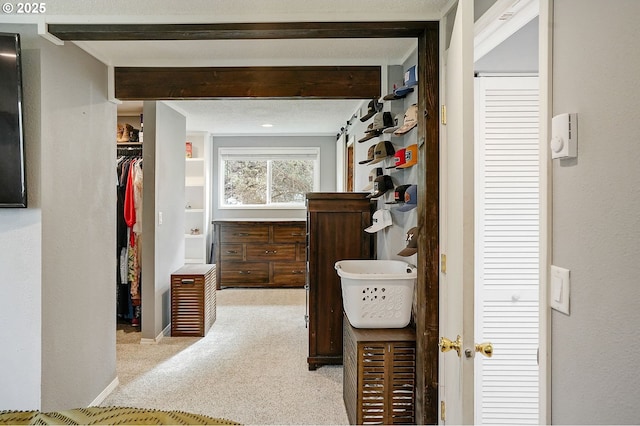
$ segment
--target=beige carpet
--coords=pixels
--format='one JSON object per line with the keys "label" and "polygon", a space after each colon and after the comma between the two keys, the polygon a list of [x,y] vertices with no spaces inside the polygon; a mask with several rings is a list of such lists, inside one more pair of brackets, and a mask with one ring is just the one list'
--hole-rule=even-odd
{"label": "beige carpet", "polygon": [[305,327],[305,291],[301,289],[226,289],[217,292],[217,319],[205,338],[166,337],[158,345],[139,345],[139,334],[118,331],[117,364],[120,386],[100,405],[105,406],[125,406],[184,411],[229,419],[246,424],[348,424],[342,397],[342,366],[324,366],[315,371],[308,371],[306,360],[308,353],[308,331]]}

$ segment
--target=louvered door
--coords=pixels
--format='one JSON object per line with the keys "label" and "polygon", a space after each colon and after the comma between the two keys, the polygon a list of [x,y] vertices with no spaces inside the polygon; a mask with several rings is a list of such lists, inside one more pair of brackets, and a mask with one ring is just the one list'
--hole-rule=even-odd
{"label": "louvered door", "polygon": [[476,171],[476,342],[489,341],[494,344],[494,356],[489,359],[477,355],[475,370],[476,379],[475,424],[538,424],[538,377],[537,354],[538,343],[539,251],[539,196],[538,77],[481,77],[476,79],[477,110]]}

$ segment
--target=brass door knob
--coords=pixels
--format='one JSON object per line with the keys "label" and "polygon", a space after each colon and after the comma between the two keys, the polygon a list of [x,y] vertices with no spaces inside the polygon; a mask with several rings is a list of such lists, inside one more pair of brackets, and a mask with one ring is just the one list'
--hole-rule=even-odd
{"label": "brass door knob", "polygon": [[445,337],[440,337],[439,345],[441,352],[447,352],[455,348],[459,358],[461,352],[462,346],[462,342],[461,337],[462,336],[458,335],[456,340],[452,341]]}
{"label": "brass door knob", "polygon": [[478,352],[483,355],[490,358],[493,354],[493,347],[492,343],[488,342],[483,342],[485,343],[476,344],[475,347],[475,351]]}

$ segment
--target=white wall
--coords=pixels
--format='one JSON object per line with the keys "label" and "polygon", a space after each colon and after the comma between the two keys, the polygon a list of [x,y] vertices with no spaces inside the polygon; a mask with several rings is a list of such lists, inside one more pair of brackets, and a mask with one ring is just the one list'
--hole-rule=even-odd
{"label": "white wall", "polygon": [[72,44],[56,46],[34,35],[34,30],[2,24],[0,32],[20,31],[24,36],[25,118],[29,208],[0,212],[2,218],[0,227],[2,278],[0,305],[3,347],[1,364],[3,385],[0,390],[2,408],[55,410],[88,405],[115,379],[115,146],[112,136],[116,121],[116,107],[107,101],[107,68]]}
{"label": "white wall", "polygon": [[[162,102],[144,102],[144,135],[143,170],[144,176],[143,199],[143,278],[142,301],[142,339],[155,339],[170,322],[170,275],[184,264],[184,216],[185,194],[184,186],[185,164],[186,118]],[[159,225],[159,213],[163,215],[163,224]]]}
{"label": "white wall", "polygon": [[571,269],[571,316],[552,311],[552,423],[557,424],[637,424],[640,418],[640,406],[637,393],[640,388],[640,376],[637,372],[640,347],[640,263],[638,259],[640,252],[640,123],[637,116],[640,109],[640,51],[637,44],[640,34],[637,18],[640,14],[640,3],[636,0],[619,0],[605,4],[598,0],[555,0],[553,56],[553,113],[579,112],[579,143],[577,161],[553,161],[553,264]]}
{"label": "white wall", "polygon": [[219,172],[219,166],[218,147],[258,147],[262,146],[279,147],[320,147],[320,167],[321,171],[320,186],[320,192],[332,192],[336,190],[336,168],[335,159],[336,155],[335,136],[250,136],[228,137],[213,136],[213,143],[212,208],[214,220],[233,218],[262,219],[276,218],[289,219],[306,219],[306,211],[304,207],[300,209],[220,209],[218,196]]}

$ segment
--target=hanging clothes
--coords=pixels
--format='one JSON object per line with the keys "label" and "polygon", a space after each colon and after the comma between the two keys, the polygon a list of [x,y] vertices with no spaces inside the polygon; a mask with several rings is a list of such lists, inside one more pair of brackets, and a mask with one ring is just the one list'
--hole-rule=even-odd
{"label": "hanging clothes", "polygon": [[142,199],[143,183],[142,160],[139,156],[127,157],[118,157],[117,166],[117,174],[118,178],[117,187],[117,245],[118,281],[117,285],[118,291],[118,304],[117,311],[119,317],[130,320],[132,325],[140,326],[141,303],[142,229]]}

